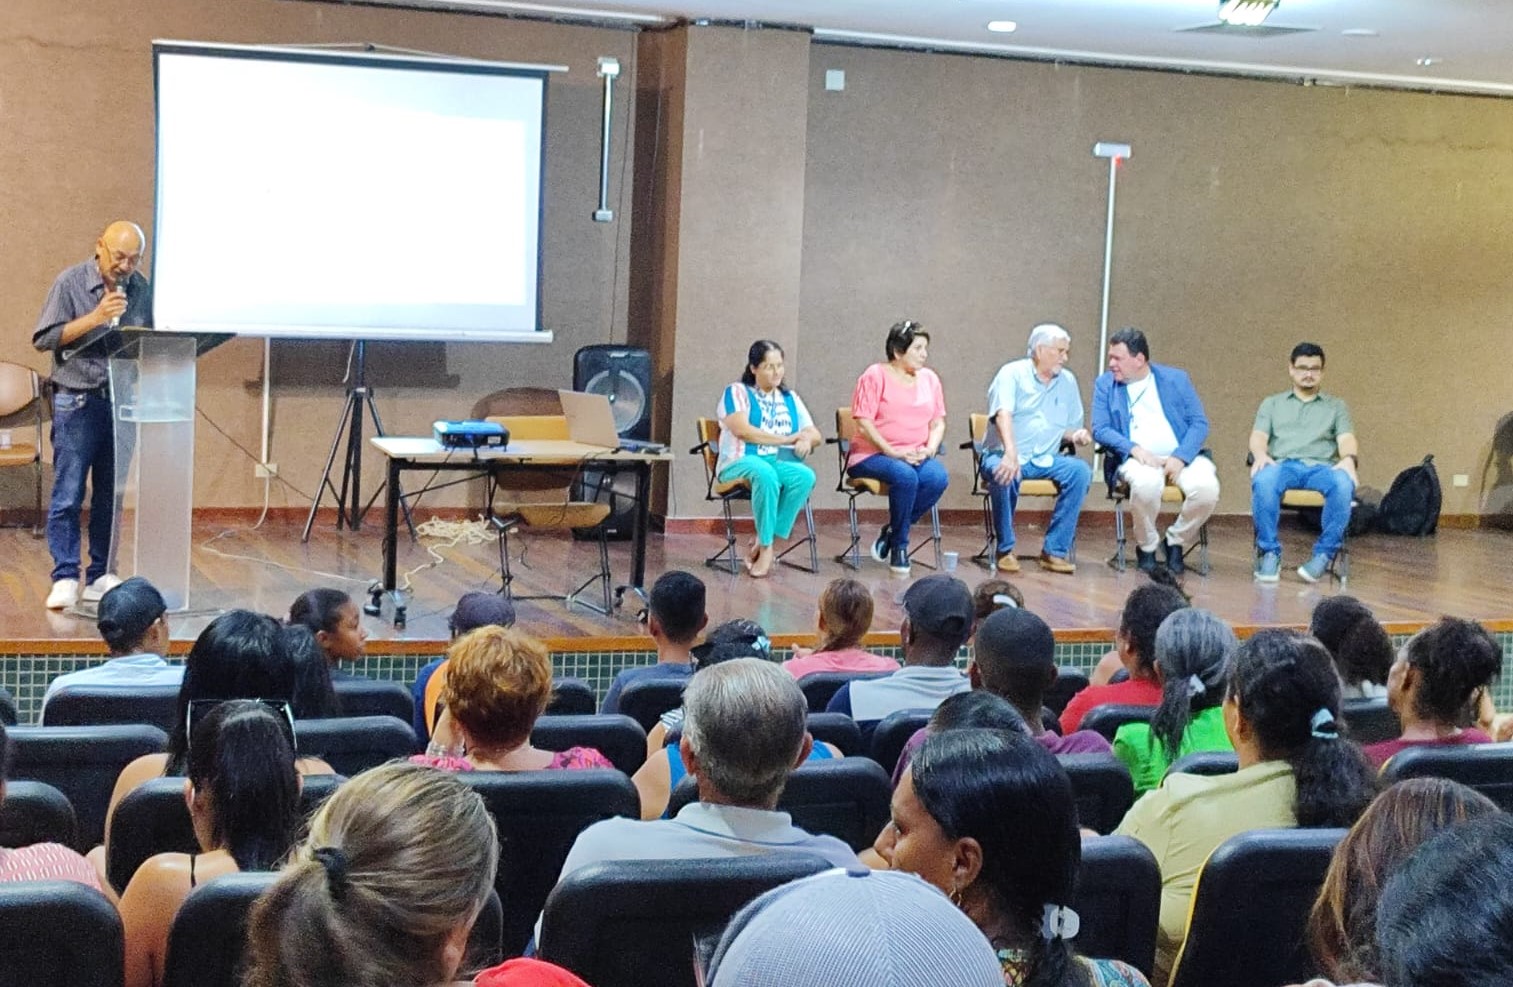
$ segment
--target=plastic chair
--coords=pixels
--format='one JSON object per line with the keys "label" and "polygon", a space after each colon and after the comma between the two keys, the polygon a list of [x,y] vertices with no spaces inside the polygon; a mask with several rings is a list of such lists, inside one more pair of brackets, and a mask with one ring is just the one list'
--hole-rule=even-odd
{"label": "plastic chair", "polygon": [[[1116,571],[1125,571],[1127,567],[1126,511],[1130,488],[1128,483],[1118,472],[1126,457],[1100,445],[1095,451],[1102,456],[1103,470],[1108,499],[1114,503],[1116,552],[1107,562]],[[1212,571],[1209,556],[1209,528],[1206,520],[1199,530],[1199,560],[1197,565],[1188,567],[1204,577]],[[1186,497],[1178,485],[1168,482],[1164,484],[1160,500],[1162,504],[1182,505]],[[1199,454],[1212,460],[1211,450],[1203,449]]]}
{"label": "plastic chair", "polygon": [[[1321,512],[1326,502],[1324,494],[1316,491],[1298,488],[1288,488],[1283,491],[1280,502],[1281,508],[1302,512]],[[1341,539],[1341,546],[1326,570],[1326,574],[1339,582],[1342,591],[1348,583],[1350,566],[1349,549],[1350,532],[1348,523]],[[1254,454],[1248,452],[1245,461],[1247,469],[1254,465]],[[1354,496],[1351,503],[1352,512],[1359,502]]]}
{"label": "plastic chair", "polygon": [[343,717],[391,716],[410,724],[413,714],[413,700],[409,690],[402,684],[396,681],[355,676],[345,676],[332,680],[337,700],[337,707]]}
{"label": "plastic chair", "polygon": [[32,368],[10,362],[0,362],[0,428],[12,431],[11,445],[0,449],[0,469],[31,466],[33,472],[34,510],[31,531],[33,537],[41,537],[44,516],[42,498],[43,472],[42,462],[44,402],[40,375]]}
{"label": "plastic chair", "polygon": [[[980,499],[986,541],[981,549],[971,560],[982,563],[991,569],[996,569],[997,557],[997,533],[991,505],[991,484],[982,477],[981,462],[990,423],[988,414],[974,412],[969,415],[970,439],[959,447],[971,451],[973,484],[971,494]],[[1053,479],[1020,479],[1019,497],[1057,498],[1060,494],[1060,487]],[[1075,448],[1063,443],[1060,451],[1069,455]],[[1075,539],[1069,559],[1075,562]]]}
{"label": "plastic chair", "polygon": [[1134,802],[1133,782],[1126,766],[1111,754],[1068,754],[1057,757],[1070,778],[1078,810],[1079,824],[1102,834],[1110,833],[1118,826]]}
{"label": "plastic chair", "polygon": [[64,881],[0,882],[0,987],[39,987],[43,985],[66,985],[70,987],[120,987],[124,977],[124,931],[117,910],[101,893],[76,882]]}
{"label": "plastic chair", "polygon": [[663,714],[682,705],[682,693],[690,679],[684,677],[675,679],[667,678],[644,678],[633,681],[621,692],[619,700],[619,712],[637,721],[648,734],[658,722]]}
{"label": "plastic chair", "polygon": [[863,748],[860,730],[854,720],[842,713],[810,712],[807,719],[808,729],[815,743],[823,742],[833,745],[846,757],[862,754]]}
{"label": "plastic chair", "polygon": [[[850,542],[846,550],[834,559],[858,571],[862,565],[861,539],[856,502],[862,495],[887,496],[889,485],[877,480],[848,476],[847,459],[856,431],[856,425],[849,405],[836,410],[836,436],[826,441],[837,446],[838,454],[839,478],[836,491],[847,496],[847,502]],[[938,505],[931,508],[931,543],[934,547],[935,565],[922,564],[937,571],[942,568],[941,528]],[[911,561],[924,548],[925,542],[921,542],[910,548]]]}
{"label": "plastic chair", "polygon": [[1401,734],[1401,725],[1396,713],[1392,711],[1385,698],[1377,699],[1358,699],[1346,700],[1342,703],[1341,712],[1351,740],[1359,744],[1367,744],[1398,738]]}
{"label": "plastic chair", "polygon": [[1141,706],[1118,704],[1104,704],[1093,708],[1084,716],[1079,726],[1079,730],[1089,730],[1099,733],[1112,743],[1119,727],[1129,723],[1148,723],[1154,711],[1154,706]]}
{"label": "plastic chair", "polygon": [[893,712],[879,722],[872,733],[869,756],[891,776],[895,769],[908,740],[919,730],[926,727],[934,709],[917,708]]}
{"label": "plastic chair", "polygon": [[1392,756],[1381,769],[1381,777],[1384,785],[1410,778],[1433,777],[1453,780],[1479,791],[1507,811],[1513,811],[1513,743],[1471,745],[1446,745],[1409,747]]}
{"label": "plastic chair", "polygon": [[[719,481],[717,472],[720,423],[715,418],[696,418],[696,428],[699,444],[690,449],[690,455],[699,455],[704,468],[706,483],[706,502],[720,502],[723,517],[726,540],[724,549],[705,560],[706,566],[725,570],[734,575],[739,574],[741,558],[737,548],[737,539],[731,507],[732,501],[751,500],[750,483],[745,479]],[[777,557],[777,561],[795,568],[812,573],[818,573],[818,553],[812,505],[806,500],[804,514],[807,536],[788,545]],[[805,545],[809,548],[809,563],[807,567],[786,560],[787,554]]]}
{"label": "plastic chair", "polygon": [[893,673],[889,672],[815,672],[802,677],[798,681],[801,690],[804,694],[811,713],[824,713],[831,699],[842,685],[853,681],[880,678]]}
{"label": "plastic chair", "polygon": [[590,747],[598,750],[621,771],[631,776],[646,760],[647,746],[646,730],[628,716],[617,714],[543,716],[536,721],[531,734],[531,743],[538,748],[553,751],[562,751],[574,746]]}
{"label": "plastic chair", "polygon": [[156,727],[138,724],[115,724],[99,726],[58,727],[17,727],[7,731],[14,750],[10,778],[46,782],[63,793],[74,808],[79,832],[75,849],[86,850],[102,842],[110,795],[122,768],[141,755],[165,751],[168,735]]}
{"label": "plastic chair", "polygon": [[1234,773],[1238,770],[1238,757],[1233,751],[1200,751],[1183,756],[1171,764],[1165,773],[1167,775],[1178,773],[1212,776]]}
{"label": "plastic chair", "polygon": [[553,679],[553,690],[552,697],[543,715],[555,716],[560,715],[591,715],[597,713],[597,698],[592,688],[581,679],[570,677],[559,677]]}
{"label": "plastic chair", "polygon": [[170,733],[177,719],[179,686],[81,686],[64,688],[49,698],[42,712],[42,725],[47,726],[79,726],[117,724],[148,724]]}
{"label": "plastic chair", "polygon": [[7,726],[16,726],[18,721],[18,709],[14,697],[5,688],[0,688],[0,724]]}
{"label": "plastic chair", "polygon": [[39,843],[49,842],[72,846],[77,844],[77,824],[72,806],[64,794],[51,785],[34,781],[12,781],[6,784],[4,802],[0,806],[0,847],[17,849]]}
{"label": "plastic chair", "polygon": [[390,716],[364,716],[295,721],[296,749],[301,756],[317,757],[327,762],[339,775],[351,776],[391,760],[406,758],[418,752],[417,740],[410,722]]}
{"label": "plastic chair", "polygon": [[1159,918],[1162,878],[1157,860],[1145,845],[1130,837],[1108,836],[1084,840],[1073,906],[1082,923],[1074,943],[1079,953],[1087,956],[1119,960],[1131,964],[1148,977],[1152,975]]}
{"label": "plastic chair", "polygon": [[1059,716],[1073,697],[1089,685],[1089,679],[1086,673],[1076,668],[1060,667],[1055,681],[1046,691],[1043,697],[1044,706]]}

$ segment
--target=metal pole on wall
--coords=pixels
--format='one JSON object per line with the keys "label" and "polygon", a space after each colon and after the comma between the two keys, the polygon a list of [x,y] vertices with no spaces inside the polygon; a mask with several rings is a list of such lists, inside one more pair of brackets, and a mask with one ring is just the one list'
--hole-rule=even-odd
{"label": "metal pole on wall", "polygon": [[1101,364],[1107,351],[1109,330],[1109,319],[1117,178],[1120,162],[1131,158],[1131,148],[1129,144],[1110,142],[1097,142],[1093,150],[1095,157],[1109,159],[1109,176],[1100,327],[1100,339],[1097,362]]}
{"label": "metal pole on wall", "polygon": [[613,221],[614,215],[608,204],[610,172],[611,138],[614,80],[620,75],[620,65],[617,59],[610,57],[599,57],[598,62],[598,75],[604,80],[602,122],[599,203],[593,215],[594,222],[607,223]]}

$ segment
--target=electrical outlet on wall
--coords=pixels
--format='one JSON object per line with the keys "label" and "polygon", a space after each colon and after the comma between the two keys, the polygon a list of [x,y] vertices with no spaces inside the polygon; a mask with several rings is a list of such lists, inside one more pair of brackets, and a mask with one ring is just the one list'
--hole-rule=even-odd
{"label": "electrical outlet on wall", "polygon": [[1469,486],[1469,476],[1466,474],[1454,474],[1452,477],[1452,486],[1459,488],[1464,488]]}

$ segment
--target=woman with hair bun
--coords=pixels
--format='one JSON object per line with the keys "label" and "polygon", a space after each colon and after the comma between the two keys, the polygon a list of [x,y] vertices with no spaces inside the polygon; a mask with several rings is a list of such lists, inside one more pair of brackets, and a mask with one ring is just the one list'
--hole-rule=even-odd
{"label": "woman with hair bun", "polygon": [[874,614],[874,601],[871,590],[860,581],[847,577],[838,577],[827,584],[820,596],[817,619],[820,638],[812,650],[794,648],[794,656],[781,664],[796,680],[818,672],[889,672],[898,670],[899,664],[896,660],[866,651],[860,645],[871,627]]}
{"label": "woman with hair bun", "polygon": [[1406,748],[1416,746],[1490,743],[1492,738],[1477,728],[1464,728],[1459,724],[1475,714],[1473,705],[1501,671],[1502,657],[1501,647],[1485,628],[1474,621],[1445,617],[1412,637],[1401,649],[1388,674],[1388,702],[1402,725],[1401,737],[1366,746],[1366,755],[1379,765]]}
{"label": "woman with hair bun", "polygon": [[1387,696],[1386,681],[1395,655],[1390,637],[1369,608],[1356,598],[1346,595],[1325,597],[1315,607],[1311,615],[1309,633],[1322,643],[1334,659],[1342,683],[1342,694],[1345,699],[1379,699]]}

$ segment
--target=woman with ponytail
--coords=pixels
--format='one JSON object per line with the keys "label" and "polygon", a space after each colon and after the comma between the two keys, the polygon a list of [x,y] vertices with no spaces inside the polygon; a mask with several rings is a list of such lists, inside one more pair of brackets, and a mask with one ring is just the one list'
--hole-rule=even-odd
{"label": "woman with ponytail", "polygon": [[1140,972],[1119,961],[1078,958],[1069,942],[1078,932],[1079,919],[1070,907],[1080,863],[1081,844],[1071,783],[1054,756],[1031,737],[1002,731],[967,729],[931,735],[915,754],[893,797],[890,839],[879,838],[879,851],[892,869],[913,872],[940,889],[980,928],[998,955],[1006,986],[1015,987],[1148,987]]}
{"label": "woman with ponytail", "polygon": [[1170,614],[1160,625],[1155,638],[1155,670],[1163,696],[1149,723],[1131,723],[1120,727],[1115,736],[1113,750],[1129,769],[1137,795],[1157,787],[1173,760],[1194,752],[1233,750],[1225,729],[1222,705],[1230,661],[1239,643],[1230,627],[1215,614],[1206,610],[1185,607]]}
{"label": "woman with ponytail", "polygon": [[295,767],[292,726],[286,712],[254,700],[236,700],[211,704],[193,704],[187,712],[190,720],[185,796],[201,853],[165,853],[152,856],[139,867],[122,896],[120,909],[125,933],[125,987],[154,987],[163,981],[168,932],[178,908],[196,885],[231,872],[273,869],[288,851],[299,821],[299,777]]}
{"label": "woman with ponytail", "polygon": [[1404,728],[1399,738],[1367,745],[1366,754],[1378,766],[1402,750],[1411,746],[1491,743],[1491,737],[1478,729],[1461,727],[1476,714],[1472,706],[1501,670],[1503,652],[1487,629],[1473,621],[1443,616],[1437,623],[1413,636],[1401,649],[1387,676],[1387,700]]}
{"label": "woman with ponytail", "polygon": [[1136,802],[1116,832],[1140,840],[1151,849],[1161,867],[1163,887],[1156,965],[1158,979],[1167,976],[1185,937],[1191,897],[1204,861],[1218,846],[1236,834],[1257,828],[1351,827],[1376,793],[1376,774],[1358,746],[1344,736],[1340,710],[1340,685],[1328,651],[1316,640],[1296,631],[1263,629],[1236,649],[1222,710],[1226,731],[1238,756],[1238,772],[1217,776],[1174,774]]}

